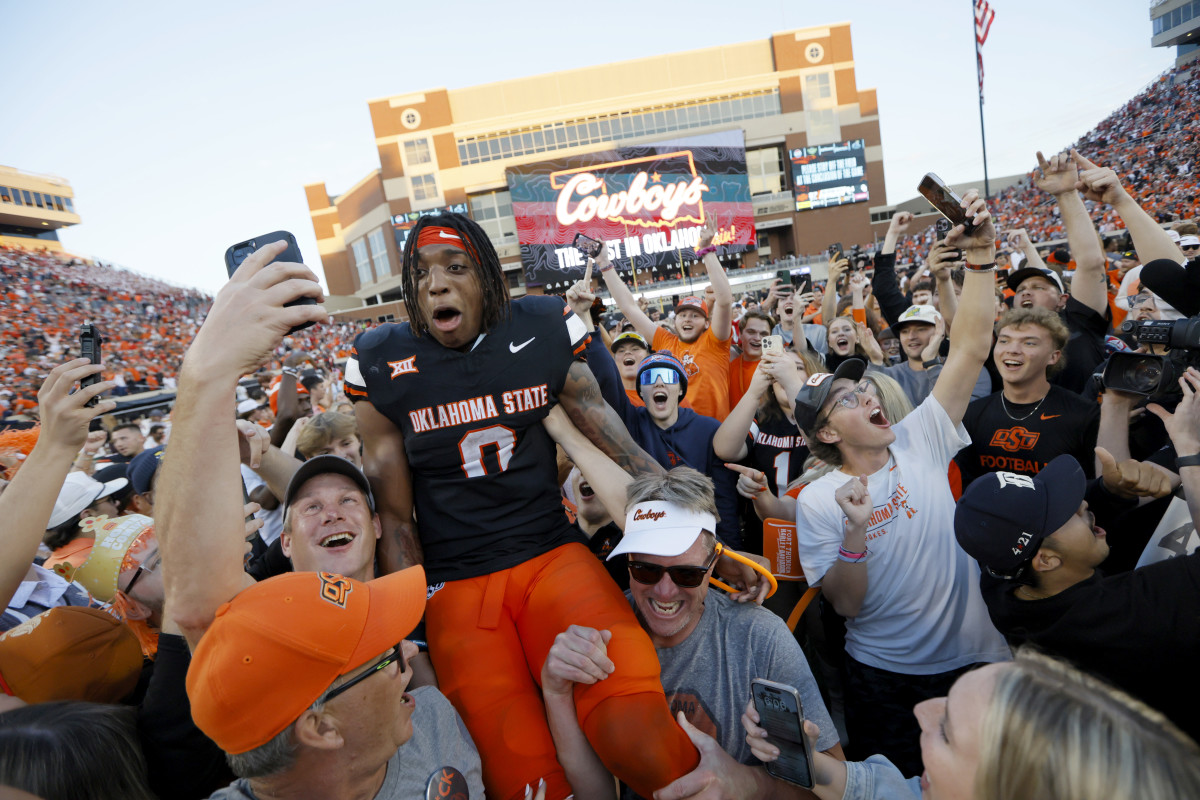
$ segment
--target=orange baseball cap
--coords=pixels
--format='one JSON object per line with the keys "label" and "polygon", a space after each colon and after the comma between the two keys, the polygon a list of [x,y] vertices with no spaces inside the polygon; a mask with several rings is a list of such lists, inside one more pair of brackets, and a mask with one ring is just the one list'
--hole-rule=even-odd
{"label": "orange baseball cap", "polygon": [[134,633],[127,625],[104,611],[84,606],[60,606],[42,613],[0,635],[0,691],[16,696],[31,704],[60,700],[81,700],[105,703],[119,702],[133,691],[140,676],[143,664],[142,650]]}
{"label": "orange baseball cap", "polygon": [[415,566],[365,583],[331,573],[300,572],[276,576],[245,589],[217,610],[214,621],[197,646],[187,674],[186,685],[195,724],[227,754],[241,754],[265,744],[288,727],[326,691],[336,678],[370,661],[401,642],[413,630],[423,615],[427,595],[424,568]]}
{"label": "orange baseball cap", "polygon": [[690,309],[700,311],[706,318],[709,317],[709,311],[706,303],[702,298],[693,296],[682,298],[675,309],[676,314],[683,310]]}

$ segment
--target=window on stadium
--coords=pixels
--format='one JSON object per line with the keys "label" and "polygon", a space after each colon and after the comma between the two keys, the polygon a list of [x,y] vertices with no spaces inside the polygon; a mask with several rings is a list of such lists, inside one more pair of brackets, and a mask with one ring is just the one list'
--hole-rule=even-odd
{"label": "window on stadium", "polygon": [[786,188],[782,154],[778,146],[747,150],[746,157],[751,195],[762,195],[783,192]]}
{"label": "window on stadium", "polygon": [[371,263],[368,254],[367,245],[364,240],[360,239],[351,243],[351,250],[357,273],[360,287],[365,286],[373,282],[371,267]]}
{"label": "window on stadium", "polygon": [[409,166],[430,163],[432,159],[427,138],[420,138],[413,140],[404,142],[405,160]]}
{"label": "window on stadium", "polygon": [[418,175],[410,178],[410,182],[412,187],[412,199],[415,201],[422,201],[436,198],[438,193],[436,179],[435,175]]}
{"label": "window on stadium", "polygon": [[514,243],[518,240],[510,193],[504,190],[469,196],[470,215],[484,230],[494,243]]}
{"label": "window on stadium", "polygon": [[[466,165],[596,143],[663,134],[681,130],[725,124],[741,120],[781,114],[778,89],[722,97],[702,102],[670,104],[615,113],[609,115],[546,124],[533,128],[516,131],[505,131],[486,136],[461,138],[456,141],[461,164]],[[830,90],[826,74],[826,92]]]}
{"label": "window on stadium", "polygon": [[379,278],[389,275],[391,271],[389,267],[388,255],[383,231],[379,229],[371,232],[368,236],[368,242],[375,274]]}

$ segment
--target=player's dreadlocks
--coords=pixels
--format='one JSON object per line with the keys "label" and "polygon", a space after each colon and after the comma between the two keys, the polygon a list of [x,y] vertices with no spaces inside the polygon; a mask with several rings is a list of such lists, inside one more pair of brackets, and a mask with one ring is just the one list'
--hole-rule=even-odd
{"label": "player's dreadlocks", "polygon": [[469,255],[478,267],[478,277],[482,293],[482,327],[485,332],[509,314],[510,295],[497,254],[487,235],[478,224],[466,216],[454,213],[444,213],[440,215],[421,217],[410,232],[403,252],[402,284],[405,305],[413,334],[419,337],[429,330],[429,323],[419,306],[415,272],[418,257],[417,244],[421,230],[432,225],[456,230],[467,244]]}

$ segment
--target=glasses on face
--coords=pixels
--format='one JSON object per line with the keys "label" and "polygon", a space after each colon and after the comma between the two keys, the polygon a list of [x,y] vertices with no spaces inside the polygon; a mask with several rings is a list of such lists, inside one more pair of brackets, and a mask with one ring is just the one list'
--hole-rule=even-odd
{"label": "glasses on face", "polygon": [[1181,247],[1181,249],[1186,252],[1187,251],[1191,251],[1200,250],[1200,245],[1186,245]]}
{"label": "glasses on face", "polygon": [[161,554],[157,551],[151,558],[138,567],[133,577],[125,589],[125,594],[129,596],[142,575],[154,572],[161,565]]}
{"label": "glasses on face", "polygon": [[404,673],[405,667],[402,651],[402,645],[398,644],[380,661],[371,668],[345,683],[327,692],[324,699],[327,702],[344,693],[357,684],[373,675],[382,671],[392,664],[399,662],[400,675]]}
{"label": "glasses on face", "polygon": [[851,409],[857,408],[860,404],[860,396],[870,395],[877,396],[877,391],[873,383],[867,380],[862,380],[849,391],[838,398],[825,416],[824,421],[815,427],[822,427],[836,409],[840,407]]}
{"label": "glasses on face", "polygon": [[632,560],[628,561],[628,568],[631,578],[642,584],[655,585],[660,581],[664,573],[668,574],[675,585],[681,588],[696,588],[703,584],[708,572],[720,552],[715,550],[705,566],[689,566],[683,565],[666,567],[661,565]]}
{"label": "glasses on face", "polygon": [[680,378],[679,374],[675,369],[668,367],[652,367],[641,373],[639,380],[640,385],[652,385],[660,380],[665,384],[671,385],[680,383]]}

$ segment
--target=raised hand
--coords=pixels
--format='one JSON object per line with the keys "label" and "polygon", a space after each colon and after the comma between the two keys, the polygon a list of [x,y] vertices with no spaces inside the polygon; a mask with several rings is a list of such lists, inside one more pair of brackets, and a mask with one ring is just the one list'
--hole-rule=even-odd
{"label": "raised hand", "polygon": [[711,216],[706,216],[704,224],[699,233],[699,237],[696,249],[702,249],[711,245],[714,238],[717,232],[716,224]]}
{"label": "raised hand", "polygon": [[88,359],[78,358],[53,367],[38,392],[38,410],[42,425],[38,441],[70,453],[73,458],[88,439],[88,427],[92,420],[115,409],[117,404],[111,400],[98,401],[95,406],[87,407],[86,402],[117,386],[113,381],[101,381],[86,388],[73,391],[77,382],[86,377],[100,373],[104,365],[90,363]]}
{"label": "raised hand", "polygon": [[768,491],[769,487],[765,473],[747,466],[734,463],[725,463],[726,467],[739,475],[736,486],[739,494],[747,499],[753,500],[759,493]]}
{"label": "raised hand", "polygon": [[912,213],[905,211],[901,211],[893,215],[890,225],[890,229],[899,236],[906,235],[910,230],[915,218]]}
{"label": "raised hand", "polygon": [[1114,170],[1094,164],[1072,148],[1069,154],[1079,171],[1076,189],[1082,192],[1086,199],[1113,205],[1128,197],[1126,192]]}
{"label": "raised hand", "polygon": [[1037,188],[1052,195],[1058,195],[1076,191],[1079,170],[1077,164],[1069,153],[1062,153],[1052,156],[1048,161],[1039,150],[1036,155],[1039,165],[1039,172],[1035,174],[1034,183]]}
{"label": "raised hand", "polygon": [[983,199],[979,197],[977,190],[971,189],[963,196],[961,206],[967,213],[967,218],[976,226],[972,234],[966,235],[964,225],[957,225],[947,234],[945,242],[948,246],[959,248],[965,251],[976,251],[976,255],[981,255],[990,261],[993,257],[996,238],[996,231],[990,214]]}
{"label": "raised hand", "polygon": [[868,475],[864,475],[847,480],[835,493],[835,500],[852,526],[860,526],[865,527],[872,511],[872,506],[868,486]]}
{"label": "raised hand", "polygon": [[923,350],[921,356],[923,362],[930,361],[938,357],[941,345],[945,337],[946,331],[945,318],[939,313],[936,320],[934,332],[925,348]]}
{"label": "raised hand", "polygon": [[1129,459],[1118,463],[1114,456],[1105,448],[1097,446],[1095,452],[1101,468],[1101,475],[1105,488],[1114,494],[1125,498],[1144,497],[1162,497],[1172,492],[1171,478],[1166,471],[1156,465]]}
{"label": "raised hand", "polygon": [[1006,234],[1010,245],[1019,250],[1023,250],[1032,245],[1032,243],[1025,228],[1012,229]]}
{"label": "raised hand", "polygon": [[[593,259],[588,259],[584,276],[567,290],[566,297],[567,303],[585,324],[591,327],[591,321],[590,310],[596,296],[591,290]],[[602,248],[601,255],[606,257],[606,248]]]}

